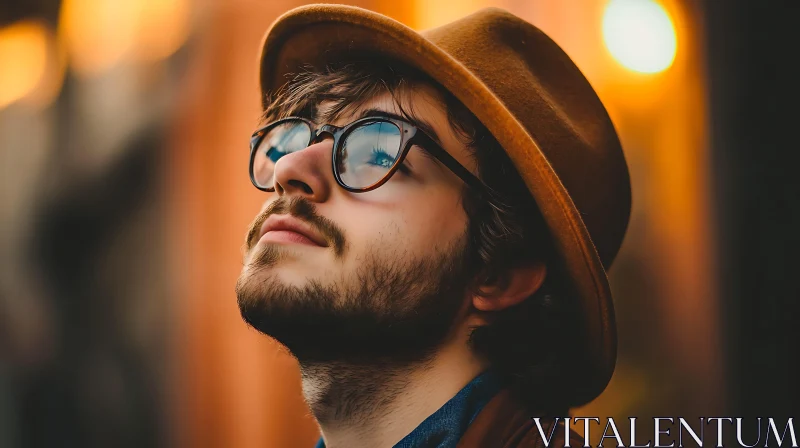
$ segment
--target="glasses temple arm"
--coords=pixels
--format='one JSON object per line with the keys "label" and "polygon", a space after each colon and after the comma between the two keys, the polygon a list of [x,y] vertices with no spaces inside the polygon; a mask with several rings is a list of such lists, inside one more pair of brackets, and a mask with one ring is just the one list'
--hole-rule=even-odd
{"label": "glasses temple arm", "polygon": [[418,133],[415,137],[420,140],[422,144],[428,151],[468,185],[488,200],[502,202],[500,195],[462,165],[452,156],[434,141],[426,135],[422,133]]}

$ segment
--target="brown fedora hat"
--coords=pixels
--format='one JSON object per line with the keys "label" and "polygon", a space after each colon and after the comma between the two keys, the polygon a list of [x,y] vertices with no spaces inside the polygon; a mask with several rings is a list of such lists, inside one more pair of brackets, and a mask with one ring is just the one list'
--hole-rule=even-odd
{"label": "brown fedora hat", "polygon": [[558,254],[581,307],[585,352],[581,354],[580,375],[570,394],[576,404],[590,401],[604,390],[614,370],[616,355],[616,330],[612,300],[606,272],[615,257],[626,230],[630,214],[631,196],[628,170],[618,137],[605,109],[589,83],[564,51],[539,29],[502,9],[488,8],[438,28],[418,32],[386,16],[352,6],[321,4],[298,7],[277,18],[265,35],[261,53],[260,80],[263,99],[287,82],[287,75],[298,72],[307,66],[320,67],[345,55],[379,54],[419,69],[452,93],[481,121],[508,153],[539,207],[552,234]]}

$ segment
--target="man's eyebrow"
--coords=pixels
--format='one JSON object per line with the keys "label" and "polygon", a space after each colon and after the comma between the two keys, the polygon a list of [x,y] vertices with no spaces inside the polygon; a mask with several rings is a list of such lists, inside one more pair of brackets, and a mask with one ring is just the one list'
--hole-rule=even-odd
{"label": "man's eyebrow", "polygon": [[440,146],[442,146],[440,138],[431,125],[423,120],[415,119],[379,109],[374,108],[370,109],[366,109],[360,112],[357,118],[358,119],[369,117],[382,117],[395,119],[408,122],[420,129],[432,139]]}

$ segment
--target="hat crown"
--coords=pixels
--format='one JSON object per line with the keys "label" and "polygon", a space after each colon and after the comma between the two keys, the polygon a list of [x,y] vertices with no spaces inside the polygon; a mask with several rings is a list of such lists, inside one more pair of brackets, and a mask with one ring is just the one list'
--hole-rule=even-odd
{"label": "hat crown", "polygon": [[509,110],[537,143],[570,195],[590,234],[603,265],[607,269],[617,254],[629,221],[631,198],[629,175],[623,152],[615,130],[605,109],[590,84],[567,54],[549,37],[533,25],[499,8],[487,8],[453,22],[420,33],[461,63],[480,80]]}

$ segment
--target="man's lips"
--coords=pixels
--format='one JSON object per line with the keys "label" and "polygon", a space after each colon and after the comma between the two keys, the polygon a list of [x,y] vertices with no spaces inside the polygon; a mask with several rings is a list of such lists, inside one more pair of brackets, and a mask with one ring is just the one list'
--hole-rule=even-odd
{"label": "man's lips", "polygon": [[257,241],[264,239],[280,242],[291,242],[314,245],[322,247],[328,247],[328,243],[320,234],[315,231],[311,225],[305,222],[288,215],[271,215],[263,223],[260,230]]}

